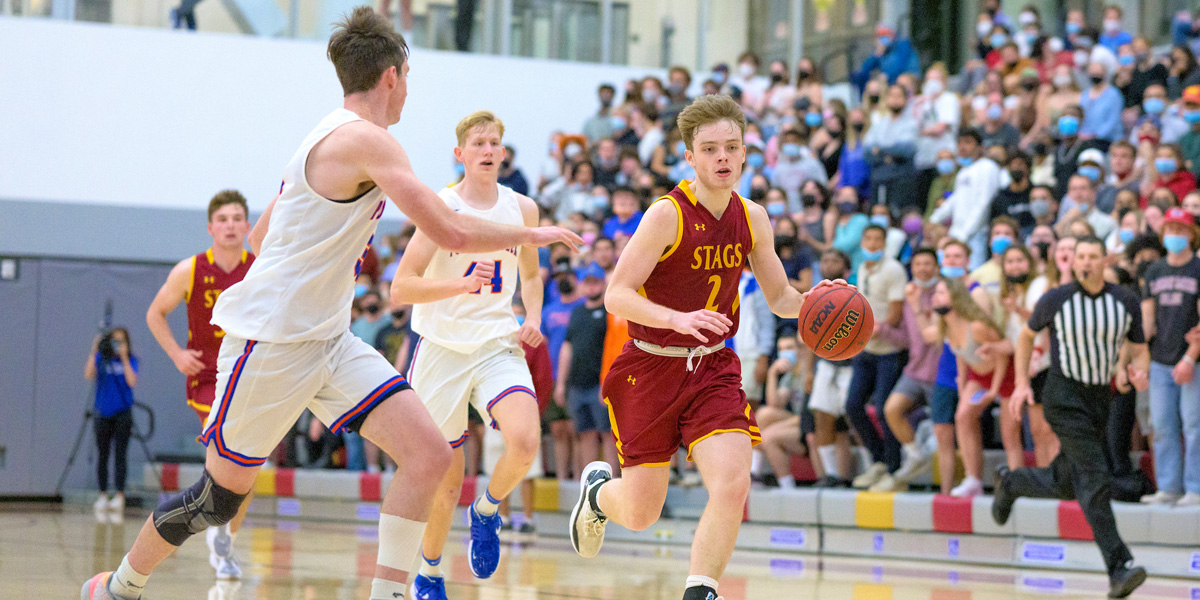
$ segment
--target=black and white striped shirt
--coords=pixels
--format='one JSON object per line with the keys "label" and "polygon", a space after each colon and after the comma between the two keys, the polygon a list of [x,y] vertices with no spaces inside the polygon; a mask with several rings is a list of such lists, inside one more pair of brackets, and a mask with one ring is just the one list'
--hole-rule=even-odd
{"label": "black and white striped shirt", "polygon": [[1126,340],[1139,344],[1145,342],[1139,298],[1131,290],[1108,283],[1098,294],[1090,294],[1078,283],[1070,283],[1046,292],[1037,302],[1028,324],[1031,330],[1040,331],[1048,326],[1051,330],[1051,373],[1088,385],[1109,385],[1121,350]]}

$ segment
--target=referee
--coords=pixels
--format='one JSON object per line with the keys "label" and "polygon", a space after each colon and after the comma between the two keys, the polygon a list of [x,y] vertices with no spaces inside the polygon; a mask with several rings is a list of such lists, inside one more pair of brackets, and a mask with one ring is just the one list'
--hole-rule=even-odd
{"label": "referee", "polygon": [[1119,388],[1127,389],[1131,382],[1140,390],[1147,388],[1149,359],[1141,318],[1140,300],[1133,291],[1104,282],[1105,246],[1101,240],[1091,236],[1077,238],[1073,268],[1075,282],[1047,291],[1038,302],[1015,350],[1016,387],[1011,405],[1019,418],[1022,405],[1034,403],[1029,374],[1030,357],[1036,333],[1050,326],[1052,365],[1042,393],[1045,417],[1062,444],[1060,453],[1047,468],[998,469],[998,478],[993,505],[993,518],[1002,525],[1008,520],[1015,499],[1021,496],[1078,500],[1105,560],[1110,580],[1109,598],[1124,598],[1145,581],[1146,571],[1132,565],[1132,555],[1119,535],[1110,502],[1112,478],[1105,449],[1106,429],[1112,396],[1110,382],[1115,375]]}

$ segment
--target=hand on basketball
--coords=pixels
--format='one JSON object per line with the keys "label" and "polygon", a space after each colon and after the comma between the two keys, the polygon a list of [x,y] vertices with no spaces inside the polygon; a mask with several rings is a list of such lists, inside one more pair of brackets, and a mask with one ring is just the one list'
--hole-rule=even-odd
{"label": "hand on basketball", "polygon": [[180,349],[181,350],[170,357],[179,371],[186,376],[193,376],[199,374],[204,368],[204,364],[201,360],[202,352],[198,350]]}
{"label": "hand on basketball", "polygon": [[555,243],[564,243],[573,253],[578,252],[580,247],[584,245],[583,239],[572,231],[561,227],[550,226],[548,227],[538,227],[530,229],[531,234],[531,238],[527,245],[534,246],[548,246]]}
{"label": "hand on basketball", "polygon": [[532,321],[527,319],[520,327],[518,331],[518,339],[522,342],[534,348],[539,347],[545,338],[540,331],[540,322]]}
{"label": "hand on basketball", "polygon": [[482,287],[490,282],[494,276],[495,272],[495,265],[494,261],[478,261],[470,273],[463,278],[463,293],[473,293],[479,291]]}
{"label": "hand on basketball", "polygon": [[1134,365],[1129,365],[1128,370],[1128,382],[1138,391],[1146,391],[1149,387],[1148,371],[1136,369]]}
{"label": "hand on basketball", "polygon": [[804,292],[801,296],[801,307],[807,299],[808,295],[828,287],[839,286],[843,286],[853,290],[857,290],[856,286],[847,284],[844,279],[830,280],[826,279],[813,286],[808,292]]}
{"label": "hand on basketball", "polygon": [[1034,396],[1031,386],[1027,383],[1017,385],[1010,399],[1009,406],[1010,414],[1018,424],[1022,418],[1022,413],[1025,406],[1033,406],[1034,402]]}
{"label": "hand on basketball", "polygon": [[674,313],[670,319],[670,325],[673,330],[682,334],[693,336],[702,343],[708,344],[710,339],[701,332],[706,331],[722,336],[728,333],[733,324],[731,320],[719,313],[707,310],[700,310],[688,313]]}

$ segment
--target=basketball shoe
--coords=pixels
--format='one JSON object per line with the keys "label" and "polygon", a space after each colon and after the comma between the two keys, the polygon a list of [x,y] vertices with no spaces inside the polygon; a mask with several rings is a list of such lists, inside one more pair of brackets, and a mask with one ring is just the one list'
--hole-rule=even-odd
{"label": "basketball shoe", "polygon": [[470,532],[471,540],[468,547],[469,563],[473,574],[480,579],[488,579],[495,571],[499,563],[500,545],[499,532],[502,524],[502,520],[499,514],[485,515],[479,513],[476,507],[477,501],[470,506]]}
{"label": "basketball shoe", "polygon": [[435,577],[418,574],[414,581],[411,589],[413,600],[447,600],[444,577]]}
{"label": "basketball shoe", "polygon": [[599,551],[603,543],[607,519],[598,508],[596,496],[600,486],[612,479],[612,468],[604,461],[595,461],[586,466],[581,476],[581,490],[580,497],[572,513],[570,523],[570,536],[572,544],[577,553],[586,558],[594,557]]}

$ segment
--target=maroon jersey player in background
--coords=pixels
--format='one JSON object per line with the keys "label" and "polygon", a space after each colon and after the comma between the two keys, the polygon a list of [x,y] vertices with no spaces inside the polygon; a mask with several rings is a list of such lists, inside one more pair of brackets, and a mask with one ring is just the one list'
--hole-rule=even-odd
{"label": "maroon jersey player in background", "polygon": [[622,478],[613,479],[608,463],[592,462],[582,472],[581,495],[572,515],[570,536],[576,551],[587,558],[599,552],[608,519],[632,530],[643,530],[658,520],[668,488],[670,458],[682,444],[697,464],[710,496],[693,541],[683,600],[712,600],[735,544],[749,490],[752,447],[761,438],[742,389],[739,357],[723,343],[737,332],[739,312],[738,280],[748,261],[774,314],[796,319],[806,296],[792,288],[774,248],[773,230],[766,210],[732,192],[740,180],[745,156],[745,118],[737,103],[726,97],[710,95],[698,98],[678,116],[678,125],[687,148],[685,158],[696,170],[696,181],[685,181],[650,207],[618,263],[605,298],[608,311],[629,321],[632,338],[615,361],[603,385],[622,468]]}
{"label": "maroon jersey player in background", "polygon": [[[208,250],[180,262],[172,270],[148,310],[147,323],[154,336],[180,372],[187,376],[186,385],[187,405],[195,411],[202,424],[207,420],[214,400],[217,370],[217,359],[224,332],[211,322],[213,306],[221,292],[243,279],[255,257],[243,247],[249,230],[248,209],[245,198],[237,190],[224,190],[213,196],[208,207],[208,232],[213,238],[213,245]],[[235,579],[241,576],[240,567],[232,551],[233,539],[243,523],[249,502],[248,498],[236,518],[225,526],[210,529],[207,538],[210,549],[210,561],[219,579]],[[186,348],[179,346],[165,318],[182,302],[187,303],[188,337]]]}

